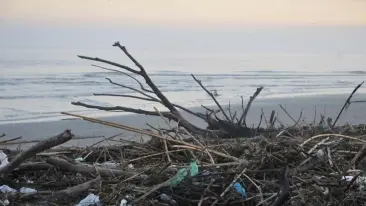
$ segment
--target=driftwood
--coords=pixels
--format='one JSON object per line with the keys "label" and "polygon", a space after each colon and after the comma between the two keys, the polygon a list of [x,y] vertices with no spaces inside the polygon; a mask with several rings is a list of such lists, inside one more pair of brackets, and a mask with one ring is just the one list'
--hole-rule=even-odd
{"label": "driftwood", "polygon": [[20,165],[21,163],[30,158],[41,152],[66,142],[70,140],[73,136],[73,135],[70,130],[67,130],[62,133],[54,137],[42,141],[16,156],[13,160],[9,162],[9,164],[2,168],[0,168],[0,173],[3,178],[6,174],[7,174],[12,171]]}
{"label": "driftwood", "polygon": [[113,169],[103,168],[92,166],[81,164],[82,163],[77,164],[73,164],[64,159],[53,157],[48,157],[46,160],[47,163],[61,169],[61,170],[85,174],[86,175],[98,174],[105,177],[106,176],[126,176],[128,177],[136,175],[136,173],[119,170]]}
{"label": "driftwood", "polygon": [[[231,114],[231,119],[229,116],[224,110],[215,97],[193,74],[192,77],[213,100],[219,108],[219,110],[225,118],[224,121],[216,116],[216,113],[214,118],[209,110],[207,110],[206,114],[194,112],[183,106],[172,103],[161,91],[155,84],[148,74],[145,69],[127,50],[127,49],[118,42],[117,42],[112,46],[120,48],[124,53],[136,66],[138,70],[132,68],[118,63],[95,57],[91,57],[79,55],[78,57],[84,59],[104,63],[118,68],[123,70],[112,69],[96,65],[93,66],[110,71],[118,72],[135,80],[139,84],[140,89],[135,88],[117,83],[108,78],[107,79],[111,84],[131,90],[144,96],[145,97],[140,97],[132,95],[108,94],[93,94],[97,96],[114,96],[139,99],[145,101],[157,102],[163,105],[169,111],[161,113],[164,117],[174,121],[194,135],[220,137],[232,137],[253,136],[257,131],[246,126],[245,119],[252,103],[262,90],[262,87],[258,88],[254,94],[250,99],[247,106],[240,115],[240,119],[236,119]],[[81,102],[72,102],[73,105],[107,111],[121,111],[154,116],[160,116],[158,112],[132,108],[124,106],[107,107],[88,104]],[[179,109],[199,118],[207,123],[207,128],[200,128],[187,121],[178,110]],[[136,75],[142,77],[150,88],[148,89],[136,78],[132,75]],[[257,130],[263,131],[258,128]]]}
{"label": "driftwood", "polygon": [[97,178],[81,184],[59,191],[55,192],[53,195],[53,196],[60,197],[78,197],[80,194],[81,193],[86,191],[94,187],[101,187],[101,178],[99,175]]}

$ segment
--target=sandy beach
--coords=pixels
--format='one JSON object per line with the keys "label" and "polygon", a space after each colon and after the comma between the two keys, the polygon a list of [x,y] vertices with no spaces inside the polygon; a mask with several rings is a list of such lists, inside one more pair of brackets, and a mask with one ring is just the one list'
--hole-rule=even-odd
{"label": "sandy beach", "polygon": [[[328,95],[326,96],[307,96],[292,98],[268,99],[261,99],[255,100],[247,117],[247,123],[250,125],[257,125],[259,121],[262,108],[268,120],[272,110],[276,110],[278,119],[285,125],[292,125],[293,121],[288,116],[279,106],[281,104],[293,118],[297,120],[302,109],[302,119],[306,122],[313,122],[314,120],[318,122],[320,118],[320,114],[325,114],[325,116],[335,119],[348,96],[349,95]],[[0,124],[0,132],[7,134],[8,137],[14,137],[23,136],[22,141],[28,141],[50,137],[60,133],[66,129],[70,129],[78,137],[102,136],[107,137],[122,133],[121,138],[139,141],[141,137],[137,134],[133,134],[129,132],[118,129],[92,123],[77,119],[69,119],[65,120],[44,122],[18,123]],[[166,126],[165,122],[159,117],[155,117],[131,114],[104,118],[100,118],[105,120],[120,123],[139,128],[148,128],[146,123],[157,126]],[[365,109],[365,103],[353,103],[342,115],[337,124],[343,124],[347,123],[354,124],[358,124],[365,123],[366,110]],[[67,145],[80,146],[90,145],[104,138],[90,138],[92,139],[75,140],[68,142]],[[205,127],[206,123],[190,115],[184,114],[188,120],[201,127]],[[366,99],[366,95],[360,94],[356,94],[353,100],[362,100]],[[241,105],[232,105],[231,107],[236,111],[241,111]],[[190,108],[194,111],[204,111],[201,107]],[[316,108],[316,117],[315,114],[315,106]]]}

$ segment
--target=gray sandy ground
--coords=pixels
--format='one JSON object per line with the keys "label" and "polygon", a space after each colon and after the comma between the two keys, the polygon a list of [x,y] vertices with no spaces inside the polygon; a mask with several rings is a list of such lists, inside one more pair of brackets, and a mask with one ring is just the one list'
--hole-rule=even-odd
{"label": "gray sandy ground", "polygon": [[[348,96],[349,95],[329,95],[325,96],[311,96],[291,98],[271,99],[255,100],[247,117],[247,123],[251,125],[253,124],[258,125],[262,108],[268,120],[272,110],[275,110],[280,121],[289,125],[294,123],[279,106],[279,104],[283,105],[293,118],[297,120],[302,109],[302,118],[306,121],[311,123],[314,119],[316,106],[317,113],[315,118],[318,123],[321,113],[331,118],[335,119]],[[142,137],[133,133],[77,119],[71,120],[65,120],[44,122],[0,124],[0,133],[6,133],[8,137],[13,137],[22,136],[25,141],[45,138],[59,134],[66,129],[70,129],[77,137],[96,136],[101,136],[108,137],[119,133],[123,133],[122,137],[118,138],[138,140]],[[164,121],[159,117],[154,117],[142,115],[126,115],[103,118],[102,119],[139,128],[148,128],[146,123],[153,125],[165,125]],[[346,123],[357,124],[366,123],[366,103],[354,103],[344,112],[338,122],[338,124],[342,124]],[[64,145],[83,146],[90,145],[104,138],[94,138],[93,139],[73,140]],[[207,125],[201,120],[189,115],[185,115],[189,121],[200,127],[204,127]],[[359,94],[354,97],[355,100],[366,100],[366,95]],[[232,105],[233,110],[241,112],[241,105]],[[203,111],[202,107],[190,108],[194,111]],[[7,147],[14,147],[14,145],[2,146],[2,148]]]}

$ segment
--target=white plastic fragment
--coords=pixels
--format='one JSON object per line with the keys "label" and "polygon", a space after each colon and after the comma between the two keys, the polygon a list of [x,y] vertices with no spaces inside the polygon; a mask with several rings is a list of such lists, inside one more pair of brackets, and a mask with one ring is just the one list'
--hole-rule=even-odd
{"label": "white plastic fragment", "polygon": [[17,191],[16,190],[12,188],[7,185],[4,185],[0,186],[0,191],[5,194],[8,193],[16,193]]}
{"label": "white plastic fragment", "polygon": [[319,149],[316,153],[316,156],[320,159],[324,157],[325,155],[325,154],[323,150]]}
{"label": "white plastic fragment", "polygon": [[118,168],[120,165],[114,162],[105,162],[96,164],[97,165],[105,168],[114,169]]}
{"label": "white plastic fragment", "polygon": [[6,206],[10,204],[9,200],[7,199],[3,200],[0,200],[1,205],[2,205]]}
{"label": "white plastic fragment", "polygon": [[90,193],[90,194],[79,202],[76,206],[84,206],[99,205],[97,206],[101,205],[101,203],[99,197],[100,196],[95,195],[92,193]]}
{"label": "white plastic fragment", "polygon": [[8,161],[8,156],[2,151],[4,150],[0,150],[0,163],[1,161],[0,168],[6,167],[5,166],[10,163]]}
{"label": "white plastic fragment", "polygon": [[20,193],[27,194],[36,194],[37,192],[37,190],[30,188],[29,188],[24,187],[20,188]]}
{"label": "white plastic fragment", "polygon": [[[360,185],[359,189],[362,190],[365,188],[366,184],[366,176],[360,176],[356,179],[355,183]],[[350,181],[355,177],[353,176],[344,176],[343,175],[342,180]]]}
{"label": "white plastic fragment", "polygon": [[89,152],[86,156],[83,157],[79,157],[74,160],[80,162],[86,161],[85,160],[89,155],[93,153],[93,151]]}
{"label": "white plastic fragment", "polygon": [[127,200],[123,199],[122,198],[120,205],[121,206],[127,206]]}
{"label": "white plastic fragment", "polygon": [[81,157],[79,157],[74,160],[80,162],[84,161],[85,160]]}
{"label": "white plastic fragment", "polygon": [[342,180],[350,181],[355,177],[353,176],[344,176],[343,175]]}

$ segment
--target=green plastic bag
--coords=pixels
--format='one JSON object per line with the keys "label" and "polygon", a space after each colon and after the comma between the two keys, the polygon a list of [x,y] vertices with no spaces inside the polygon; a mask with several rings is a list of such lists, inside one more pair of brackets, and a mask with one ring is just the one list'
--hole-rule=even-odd
{"label": "green plastic bag", "polygon": [[[187,169],[185,168],[181,168],[183,169],[178,170],[178,172],[172,180],[171,179],[170,186],[175,186],[179,184],[180,182],[184,180],[184,179],[187,175]],[[190,175],[190,176],[194,176],[198,174],[198,166],[195,160],[192,160],[190,163],[190,169],[189,167]]]}

